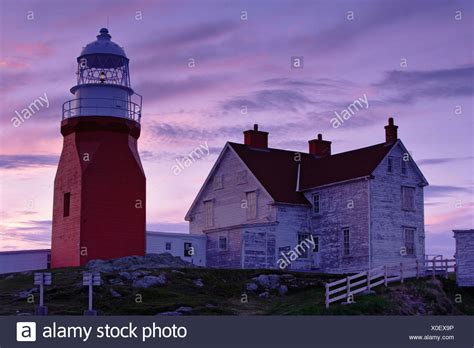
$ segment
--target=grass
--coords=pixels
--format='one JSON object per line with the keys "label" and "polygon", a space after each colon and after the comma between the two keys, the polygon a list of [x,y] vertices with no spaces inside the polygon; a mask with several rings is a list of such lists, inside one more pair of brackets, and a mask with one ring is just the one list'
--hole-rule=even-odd
{"label": "grass", "polygon": [[[267,299],[258,297],[259,292],[253,293],[245,290],[246,285],[252,278],[261,274],[291,273],[265,270],[237,270],[192,268],[175,270],[171,269],[148,270],[153,275],[164,273],[168,280],[167,284],[146,289],[133,288],[129,282],[124,285],[110,285],[110,279],[119,277],[117,273],[102,274],[103,285],[94,289],[94,308],[102,315],[154,315],[164,312],[173,311],[182,306],[194,308],[191,315],[411,315],[419,314],[450,315],[474,315],[474,288],[459,289],[453,279],[444,279],[434,282],[428,279],[408,280],[403,284],[391,283],[388,288],[381,286],[374,289],[376,293],[355,297],[355,303],[348,305],[334,303],[326,310],[324,302],[324,283],[335,279],[335,276],[306,273],[292,273],[298,282],[306,286],[291,289],[284,297],[274,294]],[[45,288],[45,302],[51,315],[82,315],[87,306],[88,300],[87,287],[82,286],[82,268],[66,268],[52,271],[54,284]],[[17,296],[20,291],[33,288],[33,277],[30,273],[0,278],[0,315],[32,314],[39,299],[39,293],[34,294],[34,304]],[[197,287],[193,282],[200,278],[205,285],[201,288]],[[111,295],[111,288],[123,296],[117,298]],[[462,302],[456,302],[460,294]]]}

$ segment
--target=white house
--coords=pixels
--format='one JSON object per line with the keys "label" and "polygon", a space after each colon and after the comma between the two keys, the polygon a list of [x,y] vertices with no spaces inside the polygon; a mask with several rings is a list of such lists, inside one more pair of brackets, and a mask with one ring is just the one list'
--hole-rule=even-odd
{"label": "white house", "polygon": [[8,251],[0,252],[0,274],[35,270],[50,269],[51,255],[50,249],[37,249],[35,250],[28,250]]}
{"label": "white house", "polygon": [[474,287],[474,229],[469,229],[467,230],[453,230],[456,244],[456,251],[455,255],[456,261],[456,277],[458,286],[465,287]]}
{"label": "white house", "polygon": [[405,263],[423,262],[425,251],[424,208],[423,189],[428,183],[397,135],[397,127],[391,117],[385,129],[386,142],[338,154],[331,154],[331,142],[322,139],[320,133],[317,139],[310,140],[308,153],[268,148],[268,132],[259,131],[257,126],[244,132],[244,144],[230,143],[226,144],[185,217],[189,222],[190,234],[207,236],[207,266],[229,268],[288,268],[333,273],[355,272],[383,265],[393,266]]}

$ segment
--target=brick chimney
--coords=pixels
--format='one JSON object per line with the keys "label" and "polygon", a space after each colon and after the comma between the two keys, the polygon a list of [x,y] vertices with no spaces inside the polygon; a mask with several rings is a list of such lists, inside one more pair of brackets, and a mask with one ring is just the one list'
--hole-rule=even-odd
{"label": "brick chimney", "polygon": [[268,132],[259,131],[258,128],[258,124],[254,124],[254,126],[253,130],[247,130],[243,132],[244,136],[244,144],[255,148],[268,148]]}
{"label": "brick chimney", "polygon": [[397,141],[398,138],[397,133],[398,126],[394,125],[394,120],[391,116],[388,120],[388,125],[385,126],[386,142],[386,144],[391,144]]}
{"label": "brick chimney", "polygon": [[319,157],[323,157],[330,156],[331,154],[331,142],[326,140],[322,140],[322,134],[318,134],[318,138],[308,141],[309,145],[309,153]]}

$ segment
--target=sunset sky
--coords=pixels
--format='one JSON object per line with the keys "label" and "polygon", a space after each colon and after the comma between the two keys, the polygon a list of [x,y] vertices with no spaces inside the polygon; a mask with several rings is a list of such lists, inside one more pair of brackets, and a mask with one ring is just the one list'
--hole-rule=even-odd
{"label": "sunset sky", "polygon": [[[394,116],[401,138],[431,185],[425,189],[426,250],[428,254],[443,254],[452,258],[454,250],[453,228],[474,228],[473,97],[474,93],[473,26],[473,1],[261,1],[77,1],[73,2],[1,0],[0,95],[0,250],[47,248],[50,244],[54,176],[62,145],[60,126],[62,104],[73,97],[68,90],[75,84],[76,58],[83,46],[94,40],[100,28],[108,26],[113,41],[124,47],[130,61],[132,87],[143,96],[142,135],[138,143],[147,179],[147,228],[156,231],[188,231],[184,216],[226,141],[243,142],[242,131],[258,123],[261,129],[269,132],[269,146],[307,152],[307,142],[319,133],[332,142],[333,153],[384,142],[384,126],[389,116]],[[329,120],[355,100],[366,95],[369,107],[359,111],[335,130]],[[10,122],[15,113],[46,93],[49,103],[16,128]],[[211,152],[175,176],[172,170],[173,165],[196,147],[207,145]],[[291,68],[291,57],[304,57],[302,69]],[[189,67],[190,58],[195,61],[195,67]]]}

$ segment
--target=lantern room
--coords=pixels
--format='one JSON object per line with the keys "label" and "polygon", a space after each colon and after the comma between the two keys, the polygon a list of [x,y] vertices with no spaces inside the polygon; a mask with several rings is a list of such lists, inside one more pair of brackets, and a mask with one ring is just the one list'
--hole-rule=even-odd
{"label": "lantern room", "polygon": [[112,41],[108,29],[102,28],[96,40],[85,46],[77,59],[77,84],[70,89],[75,98],[63,104],[63,119],[72,117],[87,116],[109,116],[125,118],[140,122],[142,97],[134,92],[130,85],[129,61],[122,47]]}

